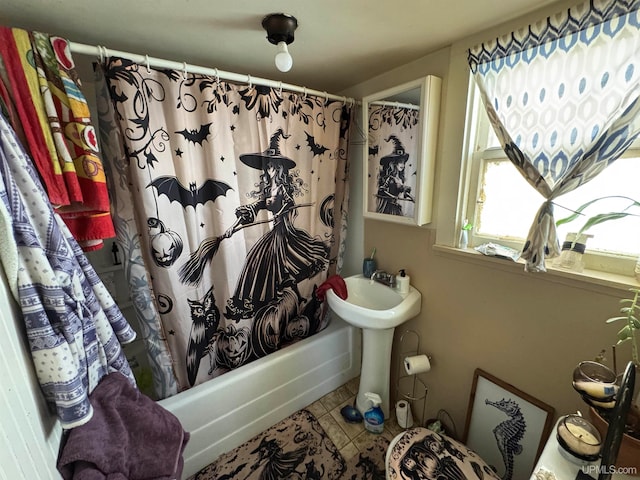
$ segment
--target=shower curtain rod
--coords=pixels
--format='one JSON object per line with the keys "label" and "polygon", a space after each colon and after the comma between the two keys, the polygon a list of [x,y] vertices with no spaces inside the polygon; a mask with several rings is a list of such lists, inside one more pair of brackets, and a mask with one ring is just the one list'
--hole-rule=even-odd
{"label": "shower curtain rod", "polygon": [[413,104],[409,103],[405,103],[390,101],[385,101],[379,100],[381,101],[372,101],[368,103],[371,105],[375,105],[388,106],[413,110],[420,110],[420,106]]}
{"label": "shower curtain rod", "polygon": [[99,45],[95,46],[73,42],[69,42],[71,52],[86,55],[95,56],[102,59],[112,56],[122,57],[143,65],[150,67],[164,68],[187,72],[212,76],[225,80],[242,83],[254,84],[312,95],[340,101],[353,105],[361,103],[352,98],[330,94],[325,91],[321,91],[295,85],[253,76],[246,74],[239,74],[206,67],[177,62],[138,54],[109,49]]}

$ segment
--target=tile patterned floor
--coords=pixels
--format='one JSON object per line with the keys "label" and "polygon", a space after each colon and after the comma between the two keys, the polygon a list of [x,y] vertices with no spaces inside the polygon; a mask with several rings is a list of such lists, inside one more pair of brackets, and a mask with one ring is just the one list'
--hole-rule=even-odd
{"label": "tile patterned floor", "polygon": [[[377,435],[366,431],[363,423],[347,423],[339,412],[344,405],[354,405],[360,379],[356,378],[326,395],[306,408],[318,419],[319,423],[347,461],[359,453],[368,440]],[[385,420],[385,429],[381,435],[390,441],[403,430],[397,423],[395,417],[395,412],[390,411],[390,418]]]}

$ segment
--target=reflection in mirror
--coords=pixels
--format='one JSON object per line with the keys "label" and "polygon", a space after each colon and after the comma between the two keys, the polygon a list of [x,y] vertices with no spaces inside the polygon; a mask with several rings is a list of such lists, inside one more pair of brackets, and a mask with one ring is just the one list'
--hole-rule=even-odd
{"label": "reflection in mirror", "polygon": [[371,161],[375,162],[375,157],[379,157],[375,195],[370,196],[368,208],[376,213],[401,216],[413,218],[415,214],[415,196],[417,178],[418,130],[420,109],[417,105],[389,101],[369,102],[369,122],[368,126],[369,142],[368,150]]}
{"label": "reflection in mirror", "polygon": [[366,217],[402,223],[422,225],[431,220],[431,201],[436,128],[440,90],[440,79],[431,76],[363,98],[364,121],[367,126],[367,139],[365,148],[364,201]]}

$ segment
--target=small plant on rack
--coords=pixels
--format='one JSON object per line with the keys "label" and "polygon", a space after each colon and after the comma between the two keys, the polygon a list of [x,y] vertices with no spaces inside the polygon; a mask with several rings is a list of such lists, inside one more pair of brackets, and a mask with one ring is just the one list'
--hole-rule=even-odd
{"label": "small plant on rack", "polygon": [[631,288],[632,298],[625,298],[620,300],[621,305],[620,312],[623,315],[612,317],[606,320],[607,323],[619,322],[623,322],[623,327],[617,332],[617,345],[627,342],[631,342],[631,359],[638,368],[640,368],[640,358],[639,353],[638,338],[640,327],[640,288]]}
{"label": "small plant on rack", "polygon": [[[616,357],[618,353],[617,346],[630,343],[630,359],[624,362],[626,366],[630,360],[636,367],[636,380],[640,365],[640,352],[638,335],[640,335],[640,288],[630,288],[631,296],[620,300],[620,305],[619,315],[607,319],[605,323],[617,323],[622,325],[617,333],[613,356],[613,370],[611,374],[615,380],[618,362]],[[640,395],[638,385],[636,381],[635,397],[626,418],[625,433],[635,441],[631,443],[640,443]],[[600,422],[604,421],[608,423],[616,400],[609,401],[595,402],[587,394],[587,399],[583,394],[583,399],[592,407],[592,411],[597,413],[596,419]],[[595,365],[601,364],[601,368],[608,370],[603,364],[605,360],[605,351],[602,351],[595,360]],[[602,379],[597,376],[593,378]]]}

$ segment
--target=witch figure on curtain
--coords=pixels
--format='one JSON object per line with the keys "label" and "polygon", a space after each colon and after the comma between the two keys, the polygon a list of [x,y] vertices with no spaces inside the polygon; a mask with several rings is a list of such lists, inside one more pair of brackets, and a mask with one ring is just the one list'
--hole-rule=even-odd
{"label": "witch figure on curtain", "polygon": [[391,135],[386,141],[394,141],[394,148],[391,154],[386,155],[379,160],[381,166],[378,181],[376,208],[376,212],[393,215],[403,215],[403,206],[398,202],[403,201],[414,202],[414,198],[410,195],[411,187],[405,184],[405,167],[409,156],[405,151],[404,147],[401,142],[395,135]]}
{"label": "witch figure on curtain", "polygon": [[263,152],[240,155],[240,161],[249,167],[262,170],[257,191],[250,192],[250,196],[258,199],[256,202],[238,207],[236,211],[237,220],[236,225],[247,226],[264,222],[255,220],[259,211],[266,210],[272,214],[273,227],[257,241],[248,253],[233,296],[228,300],[225,314],[226,318],[238,321],[244,318],[254,317],[257,311],[283,296],[286,292],[295,293],[298,304],[303,304],[305,300],[298,291],[297,284],[318,274],[328,268],[329,246],[317,238],[312,237],[305,231],[297,228],[293,225],[299,208],[312,206],[309,204],[296,205],[294,197],[300,193],[302,180],[297,180],[290,172],[296,165],[293,160],[281,154],[279,140],[288,138],[280,128],[271,138],[270,147]]}

